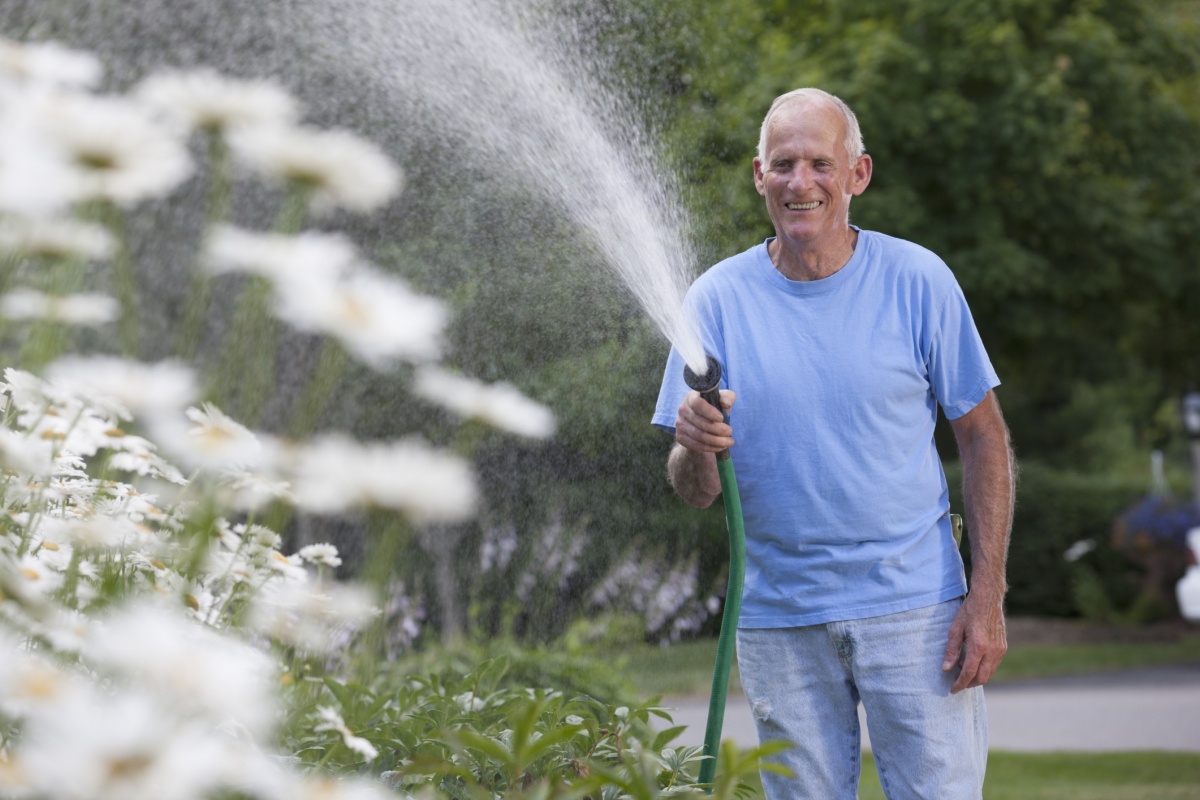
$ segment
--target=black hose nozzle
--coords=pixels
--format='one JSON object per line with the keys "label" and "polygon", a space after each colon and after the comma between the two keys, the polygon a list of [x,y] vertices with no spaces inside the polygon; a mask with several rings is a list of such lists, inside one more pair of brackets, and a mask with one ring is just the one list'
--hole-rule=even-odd
{"label": "black hose nozzle", "polygon": [[692,389],[700,393],[704,399],[720,411],[721,407],[717,390],[722,374],[721,364],[711,355],[707,355],[707,371],[701,375],[697,375],[690,367],[685,364],[684,371],[684,381]]}
{"label": "black hose nozzle", "polygon": [[[697,375],[689,366],[685,365],[684,370],[684,381],[692,389],[698,392],[703,399],[722,413],[724,421],[728,423],[729,419],[728,414],[720,402],[718,388],[722,375],[722,369],[720,364],[712,355],[707,355],[707,371],[702,375]],[[717,454],[719,460],[729,459],[728,449]]]}

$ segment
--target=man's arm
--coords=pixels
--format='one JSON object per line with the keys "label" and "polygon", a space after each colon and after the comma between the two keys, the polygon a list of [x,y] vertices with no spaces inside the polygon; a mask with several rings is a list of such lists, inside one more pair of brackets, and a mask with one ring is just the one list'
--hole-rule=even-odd
{"label": "man's arm", "polygon": [[964,473],[963,491],[971,551],[972,572],[969,592],[950,628],[943,669],[950,670],[962,659],[961,673],[950,690],[954,692],[987,683],[1007,650],[1003,601],[1007,591],[1006,560],[1012,522],[1016,482],[1016,468],[1008,430],[995,395],[990,390],[982,401],[964,416],[950,422],[957,440]]}
{"label": "man's arm", "polygon": [[[676,424],[676,444],[672,449],[668,461],[668,477],[677,494],[688,503],[699,508],[707,508],[722,491],[714,454],[733,446],[732,429],[724,420],[723,414],[701,398],[695,391],[689,393],[680,407]],[[719,394],[726,410],[734,403],[735,395],[731,391],[721,390]]]}

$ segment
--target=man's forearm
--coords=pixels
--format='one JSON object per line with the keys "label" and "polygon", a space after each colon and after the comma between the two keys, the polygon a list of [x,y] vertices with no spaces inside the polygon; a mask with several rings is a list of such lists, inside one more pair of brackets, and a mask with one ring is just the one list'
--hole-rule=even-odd
{"label": "man's forearm", "polygon": [[1000,420],[997,425],[991,425],[976,431],[969,441],[960,443],[964,475],[963,491],[971,551],[972,576],[970,591],[987,595],[999,601],[1007,593],[1006,567],[1015,498],[1016,468],[1006,426]]}
{"label": "man's forearm", "polygon": [[668,476],[672,486],[680,497],[690,504],[698,508],[707,508],[721,492],[719,475],[714,454],[692,451],[676,443],[671,452],[668,461]]}
{"label": "man's forearm", "polygon": [[951,422],[957,438],[964,471],[964,501],[970,536],[972,571],[969,592],[950,627],[942,670],[950,671],[960,664],[961,668],[951,688],[952,693],[987,684],[1007,650],[1004,599],[1007,590],[1006,563],[1014,506],[1016,471],[1008,431],[994,395],[989,391],[984,400],[967,414]]}

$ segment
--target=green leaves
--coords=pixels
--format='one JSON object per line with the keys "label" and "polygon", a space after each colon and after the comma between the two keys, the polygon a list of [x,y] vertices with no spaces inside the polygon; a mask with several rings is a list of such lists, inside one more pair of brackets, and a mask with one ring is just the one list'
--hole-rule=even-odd
{"label": "green leaves", "polygon": [[[676,725],[656,732],[651,721],[671,719],[657,697],[633,706],[613,706],[584,695],[571,697],[553,689],[507,688],[501,685],[506,659],[494,659],[465,677],[450,681],[432,677],[401,678],[403,686],[389,688],[384,680],[376,686],[310,679],[296,686],[295,713],[304,719],[324,706],[326,719],[336,710],[353,736],[364,738],[380,751],[369,768],[395,789],[431,788],[437,796],[468,800],[499,797],[526,800],[565,800],[569,798],[627,798],[631,800],[705,796],[695,778],[702,756],[700,747],[671,747],[684,728]],[[347,731],[327,730],[313,733],[311,724],[296,724],[297,738],[290,739],[291,748],[304,762],[342,773],[362,772],[365,759],[341,740]],[[723,753],[715,797],[734,798],[743,782],[757,773],[758,758],[778,752],[773,747],[744,754],[728,743]]]}

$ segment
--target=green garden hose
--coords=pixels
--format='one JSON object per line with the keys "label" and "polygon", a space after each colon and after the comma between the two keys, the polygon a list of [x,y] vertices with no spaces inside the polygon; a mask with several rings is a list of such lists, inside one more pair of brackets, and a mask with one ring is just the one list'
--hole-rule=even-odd
{"label": "green garden hose", "polygon": [[[703,751],[704,759],[699,770],[699,783],[706,785],[710,795],[714,780],[723,724],[729,677],[735,646],[736,633],[742,599],[746,556],[744,532],[740,501],[734,469],[728,449],[715,454],[725,508],[730,548],[730,558],[727,589],[715,663]],[[689,387],[699,392],[705,400],[724,413],[717,390],[721,375],[720,364],[709,355],[707,373],[700,377],[685,366],[684,377]]]}
{"label": "green garden hose", "polygon": [[710,794],[716,770],[716,760],[721,738],[730,670],[735,646],[736,632],[742,598],[746,553],[740,501],[732,462],[725,451],[717,463],[725,506],[730,546],[730,559],[727,589],[716,657],[703,752],[706,757],[700,768],[699,783],[708,785]]}

